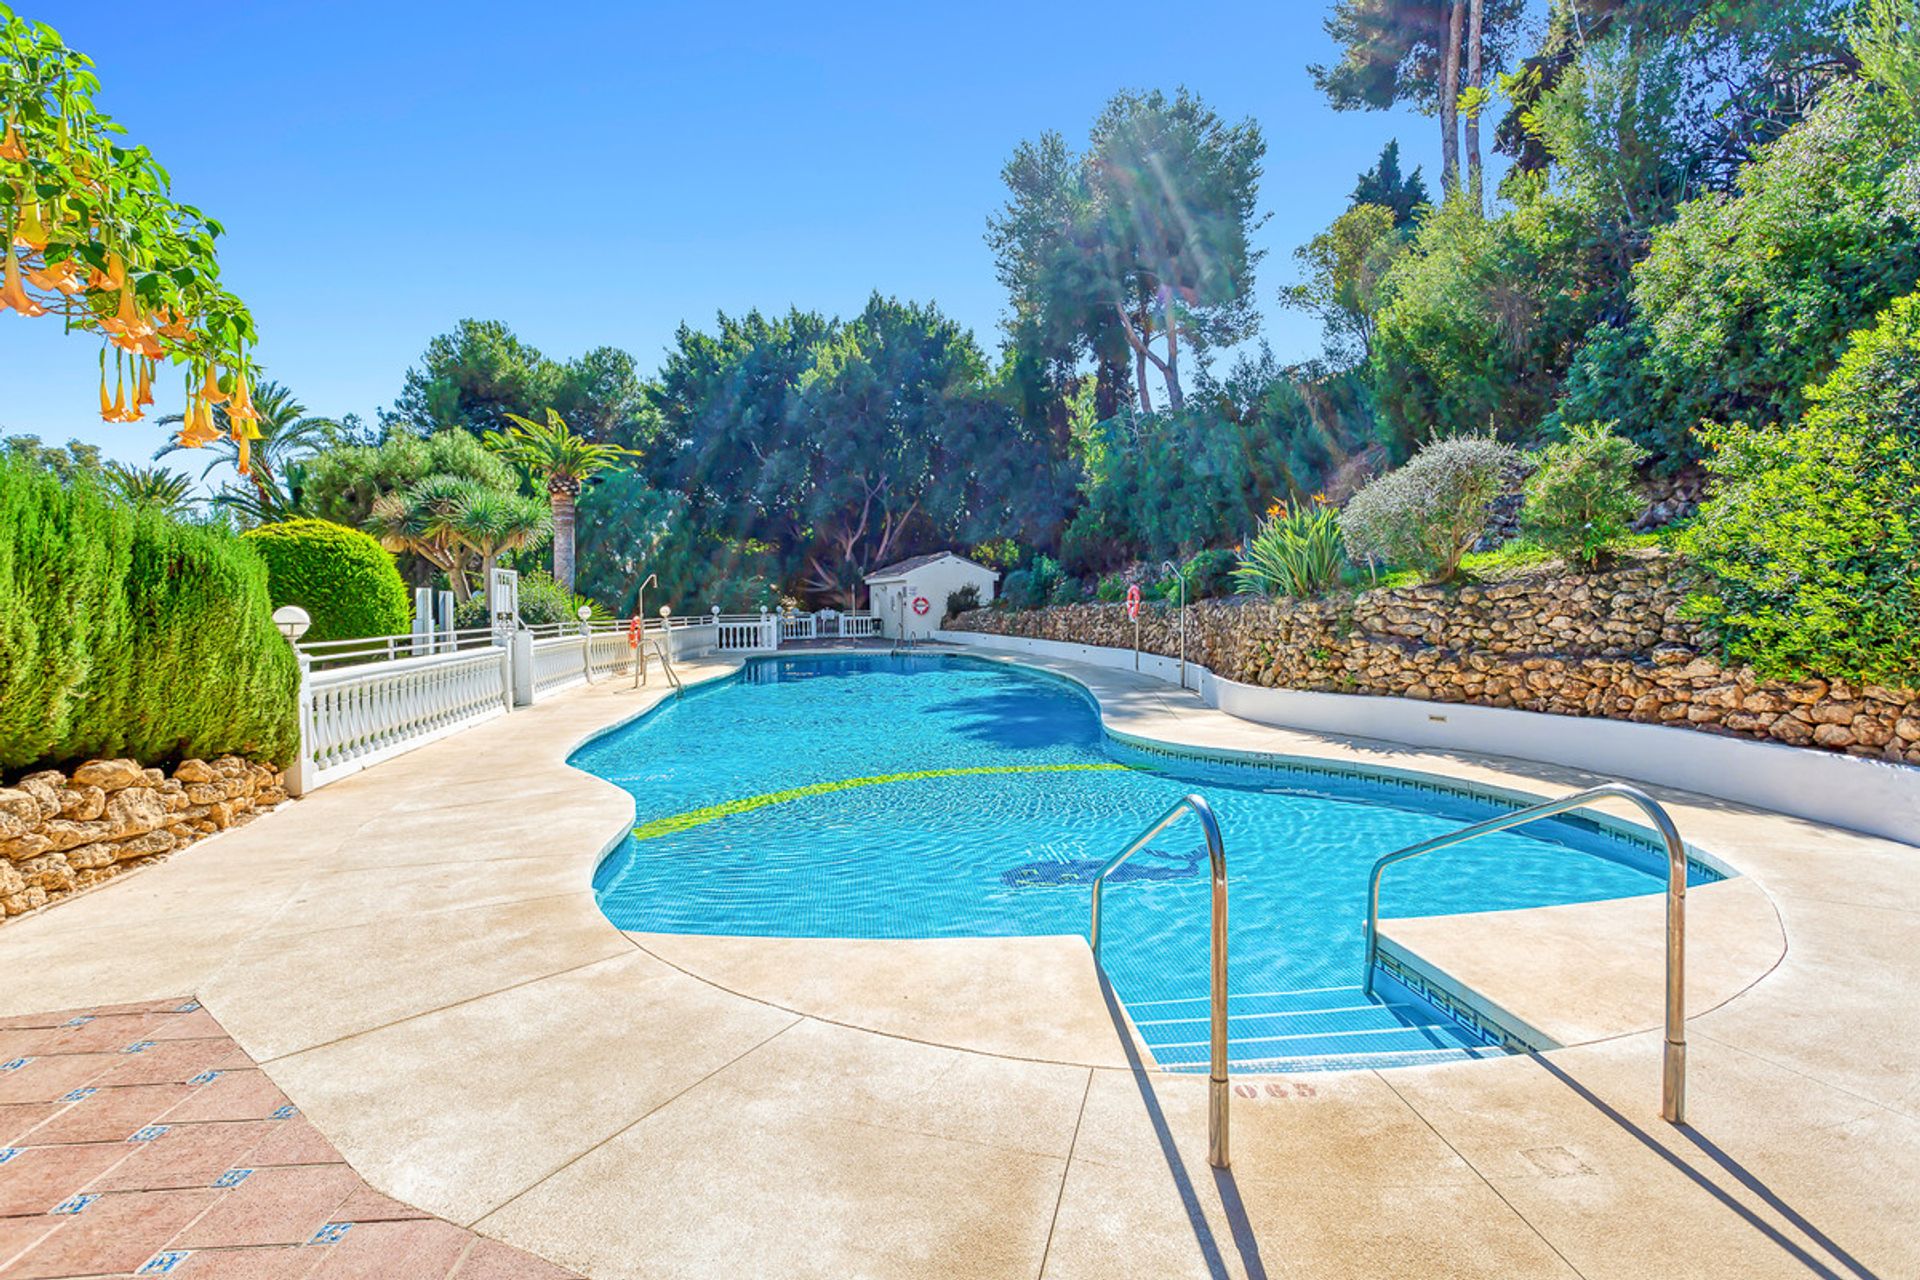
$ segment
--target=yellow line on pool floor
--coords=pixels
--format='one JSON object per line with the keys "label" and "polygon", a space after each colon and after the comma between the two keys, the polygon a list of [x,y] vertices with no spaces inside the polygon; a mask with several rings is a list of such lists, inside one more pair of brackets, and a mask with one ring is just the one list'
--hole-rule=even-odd
{"label": "yellow line on pool floor", "polygon": [[978,766],[921,770],[830,781],[729,801],[642,823],[633,829],[634,839],[643,840],[679,832],[726,817],[765,807],[845,790],[901,782],[950,777],[1032,773],[1106,771],[1124,770],[1128,767],[1116,762]]}

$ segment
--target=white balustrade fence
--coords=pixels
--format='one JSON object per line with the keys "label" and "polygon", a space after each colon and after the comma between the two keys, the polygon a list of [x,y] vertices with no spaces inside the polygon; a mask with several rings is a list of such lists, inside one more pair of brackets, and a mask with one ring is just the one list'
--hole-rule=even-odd
{"label": "white balustrade fence", "polygon": [[824,614],[690,615],[648,620],[643,629],[644,648],[637,654],[629,622],[555,623],[521,627],[510,645],[494,645],[490,628],[297,645],[303,668],[300,711],[301,751],[289,775],[289,791],[298,795],[404,751],[585,682],[637,677],[636,662],[659,663],[662,651],[670,662],[714,652],[767,652],[786,642],[878,636],[879,620],[874,614]]}
{"label": "white balustrade fence", "polygon": [[512,686],[508,650],[490,647],[468,653],[419,658],[311,673],[303,683],[301,710],[301,754],[293,781],[296,793],[321,785],[427,741],[511,710]]}

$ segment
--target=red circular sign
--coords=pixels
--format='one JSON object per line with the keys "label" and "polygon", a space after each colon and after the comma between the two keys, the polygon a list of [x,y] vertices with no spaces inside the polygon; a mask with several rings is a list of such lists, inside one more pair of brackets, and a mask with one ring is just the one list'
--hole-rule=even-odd
{"label": "red circular sign", "polygon": [[930,602],[925,596],[919,596],[914,599],[912,603],[913,612],[920,617],[926,615],[930,609]]}
{"label": "red circular sign", "polygon": [[1130,620],[1138,620],[1141,601],[1141,592],[1138,584],[1131,584],[1128,589],[1126,600],[1127,611]]}

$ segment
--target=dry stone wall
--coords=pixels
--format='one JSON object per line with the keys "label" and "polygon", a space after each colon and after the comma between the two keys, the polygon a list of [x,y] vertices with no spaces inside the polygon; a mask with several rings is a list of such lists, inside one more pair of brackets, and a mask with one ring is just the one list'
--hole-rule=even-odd
{"label": "dry stone wall", "polygon": [[67,773],[55,769],[32,773],[0,789],[0,917],[16,916],[160,858],[200,838],[241,823],[286,799],[280,770],[233,756],[210,761],[186,759],[170,775],[128,759],[92,760]]}
{"label": "dry stone wall", "polygon": [[[1815,679],[1790,683],[1759,679],[1750,669],[1723,667],[1705,652],[1705,636],[1680,613],[1683,594],[1661,556],[1643,555],[1605,573],[1535,572],[1481,585],[1377,590],[1339,599],[1307,601],[1243,599],[1196,602],[1188,616],[1188,657],[1228,680],[1267,687],[1391,696],[1671,725],[1920,765],[1920,691]],[[1135,633],[1122,605],[1085,604],[1026,611],[977,610],[952,620],[948,628],[1128,649]],[[1152,606],[1141,613],[1142,650],[1171,656],[1178,652],[1178,610]]]}

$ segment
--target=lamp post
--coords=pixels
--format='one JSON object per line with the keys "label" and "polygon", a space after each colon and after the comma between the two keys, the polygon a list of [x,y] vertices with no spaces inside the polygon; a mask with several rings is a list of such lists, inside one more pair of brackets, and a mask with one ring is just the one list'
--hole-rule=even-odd
{"label": "lamp post", "polygon": [[270,619],[292,648],[296,658],[299,679],[296,702],[299,740],[294,758],[286,774],[285,789],[290,796],[299,797],[309,790],[316,770],[312,752],[313,734],[313,700],[310,681],[311,663],[308,655],[298,648],[298,642],[310,628],[311,619],[307,611],[296,605],[285,605],[274,611]]}
{"label": "lamp post", "polygon": [[1179,588],[1179,680],[1181,689],[1185,689],[1186,618],[1185,577],[1171,560],[1163,562],[1163,568],[1176,576]]}

